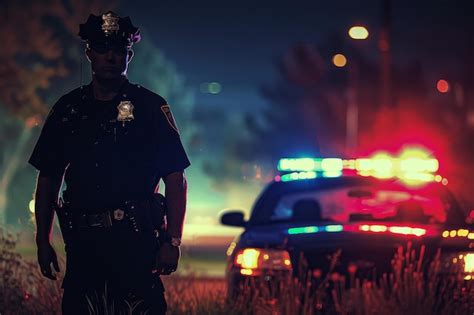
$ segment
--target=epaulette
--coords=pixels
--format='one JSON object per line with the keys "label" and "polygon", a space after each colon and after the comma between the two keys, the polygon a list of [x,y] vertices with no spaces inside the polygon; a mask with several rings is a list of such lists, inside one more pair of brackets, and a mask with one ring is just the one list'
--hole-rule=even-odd
{"label": "epaulette", "polygon": [[135,93],[139,96],[148,99],[150,99],[152,103],[157,105],[160,106],[167,104],[166,100],[163,97],[156,93],[140,85],[134,84],[130,84],[133,88]]}

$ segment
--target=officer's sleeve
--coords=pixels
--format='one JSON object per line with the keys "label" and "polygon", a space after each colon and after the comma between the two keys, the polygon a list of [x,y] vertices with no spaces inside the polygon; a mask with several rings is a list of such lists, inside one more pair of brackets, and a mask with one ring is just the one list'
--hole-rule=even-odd
{"label": "officer's sleeve", "polygon": [[59,112],[60,102],[59,100],[53,107],[50,112],[43,127],[39,138],[29,159],[29,163],[38,170],[47,174],[59,172],[63,172],[66,166],[66,161],[64,153],[64,131],[62,125],[61,116]]}
{"label": "officer's sleeve", "polygon": [[181,141],[179,132],[169,105],[164,104],[157,108],[154,116],[157,135],[157,152],[158,174],[161,178],[163,178],[172,173],[182,171],[190,165],[190,162]]}

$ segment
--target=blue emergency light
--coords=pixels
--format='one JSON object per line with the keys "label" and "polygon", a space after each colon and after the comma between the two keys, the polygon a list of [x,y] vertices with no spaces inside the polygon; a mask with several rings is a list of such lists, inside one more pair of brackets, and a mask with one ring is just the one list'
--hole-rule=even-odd
{"label": "blue emergency light", "polygon": [[275,177],[279,181],[289,181],[307,179],[311,179],[319,177],[339,177],[347,170],[362,176],[370,176],[378,178],[391,178],[396,177],[408,184],[418,185],[419,183],[423,183],[435,181],[442,182],[444,185],[448,181],[435,173],[439,170],[439,163],[437,159],[429,157],[429,154],[421,150],[406,149],[399,157],[394,157],[384,153],[378,153],[368,158],[347,159],[335,158],[284,158],[279,160],[277,168],[282,175]]}

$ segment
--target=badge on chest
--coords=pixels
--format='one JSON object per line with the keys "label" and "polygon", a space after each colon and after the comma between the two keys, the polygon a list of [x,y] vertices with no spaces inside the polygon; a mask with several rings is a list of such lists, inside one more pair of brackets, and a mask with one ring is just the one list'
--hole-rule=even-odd
{"label": "badge on chest", "polygon": [[117,121],[121,121],[124,122],[134,120],[133,109],[134,111],[134,105],[129,101],[121,101],[119,105],[117,106],[118,112]]}

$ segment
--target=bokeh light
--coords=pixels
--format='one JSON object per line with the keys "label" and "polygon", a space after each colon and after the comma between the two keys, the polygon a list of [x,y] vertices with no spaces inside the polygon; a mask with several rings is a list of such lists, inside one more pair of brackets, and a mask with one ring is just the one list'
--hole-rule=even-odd
{"label": "bokeh light", "polygon": [[200,84],[200,91],[203,93],[208,94],[206,93],[213,94],[219,94],[222,90],[222,85],[218,82],[205,82]]}
{"label": "bokeh light", "polygon": [[208,89],[209,93],[214,94],[219,94],[221,92],[222,88],[220,83],[216,82],[213,82],[208,85]]}
{"label": "bokeh light", "polygon": [[437,90],[441,93],[445,93],[449,92],[450,87],[448,82],[446,80],[442,79],[439,79],[437,83]]}
{"label": "bokeh light", "polygon": [[342,54],[338,54],[334,55],[332,60],[334,65],[337,67],[343,67],[347,64],[347,60],[345,56]]}
{"label": "bokeh light", "polygon": [[369,33],[367,29],[363,26],[354,26],[350,28],[348,32],[349,36],[353,39],[360,40],[364,40],[368,38],[369,37]]}

